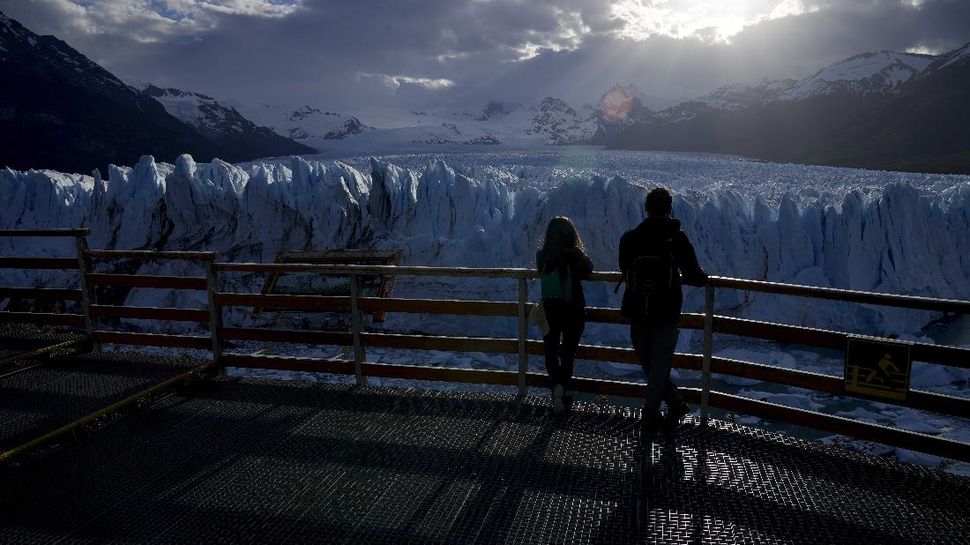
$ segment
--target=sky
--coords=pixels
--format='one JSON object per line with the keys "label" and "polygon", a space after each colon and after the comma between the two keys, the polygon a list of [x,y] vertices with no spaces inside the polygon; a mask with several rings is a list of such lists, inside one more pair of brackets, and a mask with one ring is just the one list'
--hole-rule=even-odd
{"label": "sky", "polygon": [[554,95],[575,104],[596,101],[612,84],[633,84],[647,95],[672,100],[696,97],[724,84],[809,76],[822,67],[859,53],[884,49],[931,53],[946,52],[970,41],[970,0],[239,0],[0,0],[0,10],[39,34],[54,34],[118,76],[246,102],[308,104],[352,114],[380,108],[431,108],[474,111],[489,101],[527,102]]}

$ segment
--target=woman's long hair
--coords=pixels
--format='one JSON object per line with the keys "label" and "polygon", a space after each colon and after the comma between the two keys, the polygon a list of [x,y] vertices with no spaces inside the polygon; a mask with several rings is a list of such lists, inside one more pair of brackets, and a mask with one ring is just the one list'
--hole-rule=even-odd
{"label": "woman's long hair", "polygon": [[574,225],[568,217],[558,215],[550,220],[544,237],[541,239],[537,265],[540,273],[558,269],[560,275],[565,275],[566,269],[564,265],[566,260],[565,256],[567,251],[572,248],[576,248],[585,253],[585,246]]}

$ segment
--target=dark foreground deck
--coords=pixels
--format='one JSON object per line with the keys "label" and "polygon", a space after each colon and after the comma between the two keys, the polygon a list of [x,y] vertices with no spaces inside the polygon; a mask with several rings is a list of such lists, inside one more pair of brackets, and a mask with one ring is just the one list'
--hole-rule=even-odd
{"label": "dark foreground deck", "polygon": [[[186,372],[202,362],[176,357],[155,357],[131,351],[76,354],[75,346],[0,366],[0,453],[24,444],[144,390]],[[34,329],[7,326],[0,328],[0,361],[11,356],[38,348],[80,339],[80,335],[61,333],[48,329]]]}
{"label": "dark foreground deck", "polygon": [[224,379],[205,383],[190,397],[170,396],[112,421],[83,440],[11,468],[0,482],[0,542],[5,543],[523,543],[965,543],[970,541],[970,484],[969,480],[766,432],[714,421],[707,430],[690,423],[671,435],[640,436],[635,413],[618,407],[580,404],[568,418],[554,418],[542,399],[493,394],[454,393]]}

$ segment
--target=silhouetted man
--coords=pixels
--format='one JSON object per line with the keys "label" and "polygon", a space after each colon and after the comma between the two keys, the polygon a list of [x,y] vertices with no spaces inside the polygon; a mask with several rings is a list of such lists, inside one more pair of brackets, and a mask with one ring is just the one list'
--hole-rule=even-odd
{"label": "silhouetted man", "polygon": [[[619,247],[619,263],[626,285],[620,312],[630,320],[631,341],[647,377],[647,387],[641,424],[646,428],[652,428],[664,423],[674,426],[690,409],[670,379],[672,361],[679,334],[678,323],[683,299],[681,283],[698,286],[706,284],[708,276],[698,264],[694,248],[680,227],[680,221],[671,218],[672,196],[666,188],[655,188],[646,196],[645,207],[648,217],[636,227],[622,235]],[[668,409],[666,418],[660,417],[660,399],[666,401]]]}

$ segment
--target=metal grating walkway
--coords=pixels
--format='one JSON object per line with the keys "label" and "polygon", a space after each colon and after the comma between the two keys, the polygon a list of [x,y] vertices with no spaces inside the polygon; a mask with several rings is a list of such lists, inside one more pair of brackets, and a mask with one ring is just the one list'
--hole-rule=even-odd
{"label": "metal grating walkway", "polygon": [[970,543],[970,482],[965,479],[720,422],[706,430],[686,424],[675,435],[641,438],[634,413],[622,408],[581,404],[567,419],[553,417],[542,399],[503,395],[382,389],[245,380],[216,380],[203,385],[193,398],[170,397],[112,422],[81,443],[11,469],[0,485],[0,542],[5,543],[488,543]]}
{"label": "metal grating walkway", "polygon": [[[49,327],[41,327],[19,324],[0,324],[0,361],[20,354],[44,347],[81,338],[80,334],[64,331]],[[0,374],[4,374],[15,367],[0,366]]]}
{"label": "metal grating walkway", "polygon": [[[150,387],[187,371],[203,362],[186,358],[159,358],[133,351],[61,355],[48,360],[46,356],[24,360],[0,369],[0,452],[14,448]],[[0,330],[0,352],[19,352],[68,340],[77,336],[41,330],[35,334],[5,337]]]}

